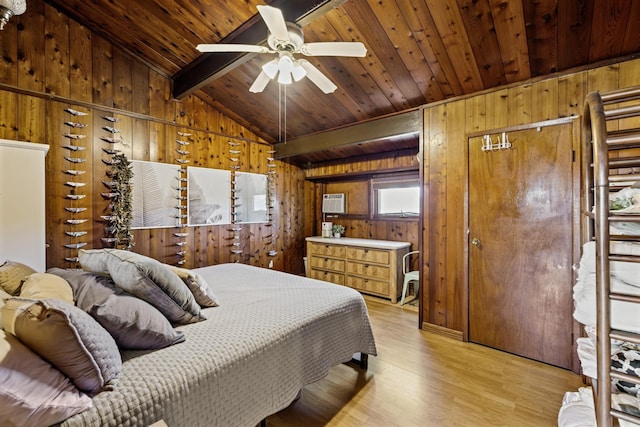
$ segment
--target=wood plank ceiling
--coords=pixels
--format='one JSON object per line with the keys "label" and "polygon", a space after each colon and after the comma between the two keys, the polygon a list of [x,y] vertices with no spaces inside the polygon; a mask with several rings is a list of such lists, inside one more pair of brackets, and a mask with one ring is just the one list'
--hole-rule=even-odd
{"label": "wood plank ceiling", "polygon": [[[585,65],[640,52],[640,1],[618,0],[335,0],[329,2],[333,8],[304,26],[305,42],[330,41],[362,41],[369,50],[364,58],[306,57],[339,87],[333,94],[325,95],[306,78],[286,87],[286,128],[278,116],[284,101],[277,84],[271,81],[263,93],[255,94],[248,90],[263,64],[274,57],[268,54],[252,55],[239,65],[193,92],[269,142],[291,141],[304,136],[410,110],[425,104]],[[46,0],[51,4],[96,32],[118,44],[169,76],[177,76],[201,55],[195,48],[196,44],[220,42],[257,14],[256,5],[266,3],[259,0],[232,1],[226,0],[181,1],[177,0],[98,0],[90,2],[79,0]],[[375,150],[390,151],[417,144],[416,140],[407,144],[407,138],[392,138],[386,146],[377,140]],[[274,0],[279,6],[297,0]],[[316,153],[314,161],[323,159]],[[366,152],[360,144],[359,153]]]}

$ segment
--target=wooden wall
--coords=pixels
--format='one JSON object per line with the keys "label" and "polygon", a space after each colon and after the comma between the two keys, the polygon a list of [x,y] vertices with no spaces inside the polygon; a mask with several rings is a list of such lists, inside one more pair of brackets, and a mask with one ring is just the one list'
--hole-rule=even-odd
{"label": "wooden wall", "polygon": [[[462,99],[432,105],[424,107],[423,164],[423,204],[424,226],[422,230],[422,280],[427,283],[423,288],[421,318],[422,325],[434,329],[440,327],[455,331],[465,330],[466,288],[466,272],[465,255],[467,247],[465,208],[468,151],[467,134],[561,118],[581,115],[586,94],[592,91],[602,91],[631,86],[640,84],[640,59],[625,62],[600,67],[483,93]],[[577,159],[581,158],[580,153],[576,153]],[[580,233],[579,226],[575,232]]]}
{"label": "wooden wall", "polygon": [[368,178],[373,175],[377,176],[411,170],[417,171],[419,167],[415,150],[408,150],[383,155],[367,156],[357,159],[345,159],[322,163],[305,170],[305,175],[312,185],[311,192],[313,196],[313,203],[307,207],[314,213],[310,218],[312,226],[308,235],[321,235],[322,209],[322,194],[327,193],[345,193],[347,197],[347,215],[332,215],[325,220],[344,225],[346,237],[401,241],[411,242],[413,250],[417,250],[419,237],[419,221],[415,219],[401,220],[373,220],[369,218],[370,193]]}
{"label": "wooden wall", "polygon": [[[176,164],[178,132],[190,133],[189,154],[181,157],[189,161],[188,166],[229,169],[228,140],[240,143],[240,172],[266,173],[270,146],[253,134],[221,114],[196,96],[190,96],[179,102],[171,99],[171,80],[42,1],[30,2],[25,15],[14,17],[0,34],[2,54],[0,62],[0,138],[50,144],[47,162],[47,267],[76,267],[64,259],[78,253],[62,245],[80,241],[88,242],[87,248],[103,247],[105,221],[99,217],[108,213],[108,201],[100,194],[109,190],[103,183],[107,166],[101,161],[108,158],[101,149],[107,145],[99,137],[108,135],[102,127],[108,123],[101,117],[108,115],[120,119],[114,126],[120,129],[124,144],[115,144],[113,148],[121,149],[130,160],[142,160]],[[241,262],[266,267],[272,259],[275,269],[302,274],[303,237],[309,233],[304,227],[306,188],[302,171],[294,166],[276,160],[276,197],[273,226],[262,224],[243,225]],[[186,266],[190,268],[230,261],[230,226],[188,227]],[[184,239],[174,236],[175,228],[136,230],[134,251],[151,256],[168,263],[176,263],[177,242]],[[87,159],[77,168],[88,172],[75,180],[86,182],[86,186],[76,190],[87,195],[84,200],[71,202],[64,196],[71,190],[64,182],[73,180],[62,172],[70,166],[64,155]],[[88,125],[73,131],[87,136],[77,144],[86,146],[87,150],[71,153],[61,146],[75,142],[63,136],[72,130],[64,123],[70,119]],[[90,218],[86,224],[75,226],[74,230],[89,232],[82,239],[67,237],[64,232],[71,229],[65,220],[74,216]],[[88,209],[81,214],[71,214],[63,209],[71,205]],[[274,237],[277,254],[274,258],[267,254],[271,247],[264,244]],[[88,113],[84,116],[75,117],[64,111],[69,108]]]}

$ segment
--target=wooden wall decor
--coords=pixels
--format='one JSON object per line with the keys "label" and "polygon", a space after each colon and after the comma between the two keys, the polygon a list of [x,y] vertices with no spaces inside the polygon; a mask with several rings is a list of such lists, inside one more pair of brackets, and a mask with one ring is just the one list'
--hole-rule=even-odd
{"label": "wooden wall decor", "polygon": [[186,239],[189,235],[188,227],[186,229],[187,221],[187,197],[186,192],[188,179],[187,174],[187,166],[189,162],[187,157],[190,153],[189,149],[190,143],[191,133],[186,131],[177,131],[176,146],[176,161],[180,166],[178,180],[175,187],[179,189],[176,202],[176,217],[178,225],[172,235],[176,238],[176,259],[174,264],[178,266],[182,266],[186,263],[186,259],[188,243]]}
{"label": "wooden wall decor", "polygon": [[240,170],[240,166],[241,144],[230,140],[228,142],[228,148],[231,176],[231,227],[230,231],[232,232],[229,245],[230,251],[233,255],[233,262],[240,262],[240,256],[243,252],[241,239],[242,225],[238,219],[239,214],[242,207],[239,203],[240,196],[238,194],[239,189],[237,185],[237,177],[236,172]]}
{"label": "wooden wall decor", "polygon": [[[266,162],[267,160],[267,191],[266,198],[268,222],[264,225],[271,231],[268,235],[263,237],[263,239],[269,239],[265,243],[265,245],[268,249],[268,256],[273,257],[277,256],[276,243],[272,230],[273,226],[273,219],[276,190],[275,186],[276,174],[276,169],[277,165],[274,161],[275,150],[271,149],[267,151]],[[272,261],[270,261],[268,266],[272,267]]]}
{"label": "wooden wall decor", "polygon": [[114,188],[116,184],[114,180],[115,168],[122,160],[115,157],[121,150],[114,148],[119,144],[125,144],[120,135],[120,130],[115,127],[119,119],[113,116],[107,115],[102,116],[103,121],[102,130],[107,133],[99,138],[104,144],[102,148],[102,156],[101,160],[107,167],[105,170],[105,176],[100,180],[104,186],[101,196],[109,202],[104,213],[101,217],[105,224],[104,229],[104,237],[100,237],[104,247],[109,248],[114,248],[117,240],[112,225],[117,219],[114,213],[114,204],[119,195]]}
{"label": "wooden wall decor", "polygon": [[89,125],[82,122],[88,113],[70,108],[65,108],[66,117],[64,124],[67,128],[63,136],[66,142],[61,148],[67,151],[63,157],[67,164],[62,172],[68,176],[65,185],[68,191],[65,196],[66,202],[63,208],[69,215],[64,222],[68,227],[63,233],[69,237],[63,240],[65,249],[64,260],[68,263],[68,268],[75,269],[79,268],[78,250],[87,245],[86,236],[89,232],[83,229],[83,224],[90,220],[86,217],[88,208],[84,205],[85,193],[83,189],[87,185],[86,164],[87,158],[82,155],[86,149],[86,135],[81,131]]}

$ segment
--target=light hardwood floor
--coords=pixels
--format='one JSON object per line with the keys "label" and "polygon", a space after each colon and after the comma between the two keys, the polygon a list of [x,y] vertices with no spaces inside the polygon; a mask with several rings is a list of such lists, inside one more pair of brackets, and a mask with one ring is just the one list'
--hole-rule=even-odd
{"label": "light hardwood floor", "polygon": [[364,372],[346,364],[333,367],[327,377],[305,388],[301,399],[279,413],[267,418],[267,427],[361,426],[555,426],[563,394],[567,391],[575,391],[582,385],[580,376],[568,371],[475,344],[462,342],[417,329],[417,313],[368,298],[367,302],[377,344],[378,356],[369,358],[369,370]]}

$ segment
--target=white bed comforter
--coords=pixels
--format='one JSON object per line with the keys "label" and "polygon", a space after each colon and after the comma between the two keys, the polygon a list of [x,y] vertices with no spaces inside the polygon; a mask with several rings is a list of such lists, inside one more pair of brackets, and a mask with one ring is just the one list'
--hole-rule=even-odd
{"label": "white bed comforter", "polygon": [[220,306],[202,311],[209,319],[199,323],[178,327],[186,334],[186,342],[163,349],[152,351],[128,351],[123,353],[123,372],[114,391],[101,393],[94,398],[94,408],[64,421],[63,426],[93,425],[98,426],[146,426],[162,418],[170,427],[187,426],[254,426],[262,419],[287,406],[303,386],[323,378],[331,366],[350,360],[354,353],[377,354],[365,303],[361,295],[353,289],[275,271],[239,264],[222,264],[194,270],[204,277],[221,302]]}

